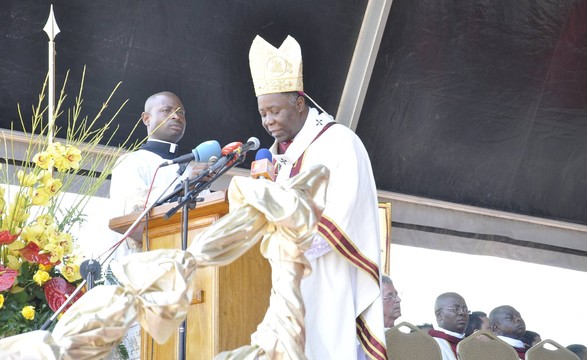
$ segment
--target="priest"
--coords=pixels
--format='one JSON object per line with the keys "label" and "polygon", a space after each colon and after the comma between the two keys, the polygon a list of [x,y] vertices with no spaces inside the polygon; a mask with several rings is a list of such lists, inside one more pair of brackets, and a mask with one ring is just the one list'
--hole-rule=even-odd
{"label": "priest", "polygon": [[[186,118],[184,106],[178,96],[168,90],[151,95],[146,101],[141,119],[146,129],[148,138],[146,142],[136,151],[123,155],[118,161],[112,172],[112,177],[110,189],[110,197],[114,216],[119,216],[137,211],[142,211],[147,200],[151,203],[157,200],[159,196],[174,188],[179,167],[177,164],[161,168],[157,170],[163,161],[175,158],[179,142],[184,134],[186,126]],[[128,239],[117,252],[117,257],[141,250],[142,233],[134,234],[136,240]]]}

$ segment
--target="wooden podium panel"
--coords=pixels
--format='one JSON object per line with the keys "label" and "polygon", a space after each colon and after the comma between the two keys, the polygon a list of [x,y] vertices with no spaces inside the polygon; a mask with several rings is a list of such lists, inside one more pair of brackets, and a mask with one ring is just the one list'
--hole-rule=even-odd
{"label": "wooden podium panel", "polygon": [[[271,271],[269,263],[261,256],[258,244],[231,264],[221,267],[210,267],[198,269],[195,276],[194,297],[187,317],[186,358],[209,360],[222,351],[233,349],[250,343],[250,336],[262,320],[269,305],[269,298],[271,286]],[[143,245],[145,251],[165,248],[181,248],[181,211],[166,220],[163,216],[172,206],[164,205],[151,210],[148,221],[148,229],[143,231],[144,236]],[[205,201],[198,203],[195,209],[189,211],[188,232],[188,246],[195,235],[202,231],[228,212],[228,206],[224,190],[204,196]],[[141,335],[141,359],[156,360],[178,358],[179,337],[177,333],[164,344],[159,345],[142,330]],[[110,220],[110,228],[122,234],[135,220],[137,214],[131,214]],[[146,229],[143,221],[142,228]]]}

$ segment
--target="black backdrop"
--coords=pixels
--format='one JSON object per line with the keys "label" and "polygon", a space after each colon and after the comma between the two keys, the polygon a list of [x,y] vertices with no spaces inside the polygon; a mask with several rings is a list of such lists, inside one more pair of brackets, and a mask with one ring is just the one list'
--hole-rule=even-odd
{"label": "black backdrop", "polygon": [[[261,125],[248,64],[248,50],[257,33],[278,47],[289,33],[302,45],[305,62],[305,90],[324,107],[335,114],[366,4],[365,0],[276,2],[269,0],[234,1],[230,0],[182,0],[178,1],[132,0],[116,1],[110,0],[88,1],[54,0],[3,0],[0,10],[0,127],[9,128],[10,121],[18,121],[17,102],[27,108],[36,103],[47,69],[47,36],[43,29],[49,13],[49,6],[53,2],[56,20],[61,31],[56,38],[58,84],[62,84],[66,70],[70,70],[67,93],[71,100],[77,95],[83,67],[87,66],[84,93],[85,114],[95,114],[116,84],[122,80],[122,85],[103,118],[108,120],[118,105],[130,99],[117,119],[120,127],[115,140],[122,143],[139,118],[146,98],[155,92],[169,90],[179,95],[185,105],[189,122],[186,134],[180,145],[182,152],[188,152],[203,140],[216,139],[223,145],[233,141],[244,141],[253,135],[259,137],[265,148],[273,142]],[[68,117],[64,116],[57,120],[57,125],[66,126]],[[135,138],[143,138],[146,134],[143,126]]]}
{"label": "black backdrop", "polygon": [[[501,210],[587,224],[587,140],[587,1],[479,0],[394,0],[357,131],[370,153],[379,189]],[[68,91],[71,100],[77,92],[83,66],[87,66],[84,97],[85,113],[93,115],[118,81],[123,82],[104,118],[109,118],[117,104],[130,100],[116,120],[121,127],[115,142],[125,138],[140,115],[145,98],[157,91],[170,90],[181,96],[188,114],[188,131],[180,146],[184,153],[205,139],[216,139],[223,144],[257,135],[265,147],[272,141],[261,127],[248,66],[248,48],[257,33],[277,46],[289,33],[301,43],[304,59],[306,92],[331,113],[335,115],[367,1],[340,0],[290,1],[253,0],[243,1],[219,0],[189,1],[104,0],[88,1],[53,0],[55,13],[61,32],[56,39],[58,84],[62,83],[66,70],[71,69]],[[8,128],[11,121],[17,120],[16,103],[22,104],[26,118],[30,118],[30,106],[36,102],[47,68],[47,37],[43,30],[51,1],[3,0],[0,10],[0,127]],[[64,116],[57,121],[63,127],[67,120]],[[144,137],[143,128],[134,138]]]}
{"label": "black backdrop", "polygon": [[428,1],[394,0],[357,131],[365,143],[373,160],[378,188],[437,199],[518,213],[587,224],[587,1],[483,0],[444,0]]}

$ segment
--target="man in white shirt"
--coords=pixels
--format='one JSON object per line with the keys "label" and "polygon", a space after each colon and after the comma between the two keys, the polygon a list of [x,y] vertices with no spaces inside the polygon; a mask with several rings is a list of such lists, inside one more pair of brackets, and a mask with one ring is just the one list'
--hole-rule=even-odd
{"label": "man in white shirt", "polygon": [[[143,209],[147,200],[151,203],[158,199],[160,195],[174,189],[174,182],[178,176],[179,164],[158,168],[163,161],[176,158],[177,144],[183,136],[186,128],[186,118],[184,106],[179,98],[171,92],[165,91],[151,95],[146,101],[141,118],[147,130],[148,139],[139,150],[125,154],[118,161],[112,172],[110,195],[113,216],[119,216]],[[134,239],[128,239],[117,251],[117,257],[141,250],[141,232],[132,235]]]}
{"label": "man in white shirt", "polygon": [[382,295],[384,315],[384,324],[385,330],[387,330],[395,325],[395,321],[401,316],[401,299],[398,292],[395,287],[390,277],[383,275],[382,278]]}
{"label": "man in white shirt", "polygon": [[[159,196],[174,189],[174,185],[179,167],[177,164],[159,168],[162,162],[176,157],[177,143],[183,137],[186,126],[186,119],[184,106],[178,96],[168,91],[152,94],[146,101],[141,118],[147,130],[148,139],[139,150],[125,154],[118,161],[112,172],[110,189],[111,209],[113,216],[119,216],[134,212],[143,210],[147,202],[152,203],[157,200]],[[130,360],[138,360],[140,356],[140,326],[136,323],[130,328],[123,341],[129,356]],[[114,258],[120,258],[128,254],[142,251],[142,235],[141,231],[136,231],[131,238],[127,238],[116,251]],[[121,238],[117,234],[113,234],[112,245]],[[117,355],[114,351],[109,358],[114,360]]]}
{"label": "man in white shirt", "polygon": [[458,344],[464,337],[464,333],[468,323],[470,313],[463,297],[457,293],[451,292],[447,292],[438,296],[435,303],[435,312],[437,324],[437,329],[433,329],[428,332],[437,342],[440,348],[442,354],[443,360],[457,360],[457,354],[456,349]]}
{"label": "man in white shirt", "polygon": [[490,312],[489,317],[490,328],[496,336],[510,345],[515,349],[521,359],[525,359],[525,354],[528,348],[521,339],[526,330],[525,323],[520,314],[516,309],[508,305],[504,305],[495,308]]}

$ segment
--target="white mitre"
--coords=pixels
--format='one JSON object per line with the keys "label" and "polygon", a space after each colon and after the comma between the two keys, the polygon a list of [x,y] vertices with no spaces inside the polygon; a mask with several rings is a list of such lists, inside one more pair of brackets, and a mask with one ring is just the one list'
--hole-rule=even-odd
{"label": "white mitre", "polygon": [[256,96],[267,94],[289,92],[295,91],[303,93],[303,84],[302,57],[300,45],[292,36],[288,36],[278,49],[257,35],[252,43],[249,54],[249,63],[255,90]]}

